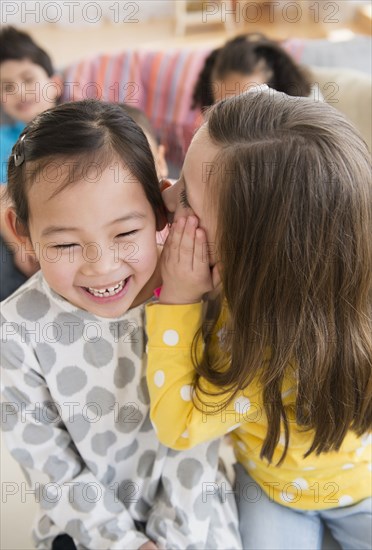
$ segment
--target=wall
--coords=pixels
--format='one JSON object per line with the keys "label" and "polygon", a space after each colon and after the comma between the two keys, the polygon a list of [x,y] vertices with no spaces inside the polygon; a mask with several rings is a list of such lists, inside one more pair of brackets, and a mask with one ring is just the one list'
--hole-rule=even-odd
{"label": "wall", "polygon": [[60,0],[56,1],[50,0],[35,1],[23,0],[3,0],[1,7],[1,23],[19,26],[31,26],[49,23],[53,25],[67,27],[86,27],[99,25],[106,21],[119,22],[132,22],[145,21],[152,18],[159,18],[172,17],[174,10],[174,2],[170,0],[138,0],[134,1],[100,0],[93,1],[89,0]]}

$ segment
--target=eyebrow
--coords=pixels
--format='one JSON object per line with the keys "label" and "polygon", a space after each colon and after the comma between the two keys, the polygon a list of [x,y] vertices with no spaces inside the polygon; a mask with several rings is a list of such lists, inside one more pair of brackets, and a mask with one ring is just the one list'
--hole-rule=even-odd
{"label": "eyebrow", "polygon": [[[79,228],[75,227],[58,226],[54,225],[50,225],[43,230],[41,236],[48,236],[55,233],[68,232],[75,232],[79,230]],[[135,219],[143,219],[147,216],[143,213],[137,212],[133,212],[127,215],[116,219],[106,224],[106,227],[113,225],[120,222],[124,222]]]}

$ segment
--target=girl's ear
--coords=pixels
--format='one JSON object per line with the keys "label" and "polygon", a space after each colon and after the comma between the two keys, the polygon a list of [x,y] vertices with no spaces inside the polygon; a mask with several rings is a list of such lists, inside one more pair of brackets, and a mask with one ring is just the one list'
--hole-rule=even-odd
{"label": "girl's ear", "polygon": [[28,229],[18,218],[13,207],[8,207],[5,211],[3,220],[5,225],[6,240],[8,245],[12,248],[15,247],[19,252],[20,248],[23,252],[21,256],[25,255],[36,256],[34,248],[30,238]]}

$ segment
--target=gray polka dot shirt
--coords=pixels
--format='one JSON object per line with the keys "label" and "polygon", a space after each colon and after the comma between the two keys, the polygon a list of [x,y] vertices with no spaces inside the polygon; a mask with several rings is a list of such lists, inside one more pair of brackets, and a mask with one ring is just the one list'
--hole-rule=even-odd
{"label": "gray polka dot shirt", "polygon": [[2,428],[12,456],[19,462],[40,506],[34,530],[36,548],[50,548],[54,537],[65,531],[73,538],[78,549],[136,549],[150,539],[156,542],[160,548],[241,548],[235,504],[228,481],[218,469],[218,441],[210,442],[186,452],[171,451],[159,443],[149,417],[149,399],[145,377],[146,361],[143,305],[129,311],[117,320],[104,319],[77,308],[53,292],[39,272],[2,304],[1,332],[2,342],[1,376],[3,400]]}

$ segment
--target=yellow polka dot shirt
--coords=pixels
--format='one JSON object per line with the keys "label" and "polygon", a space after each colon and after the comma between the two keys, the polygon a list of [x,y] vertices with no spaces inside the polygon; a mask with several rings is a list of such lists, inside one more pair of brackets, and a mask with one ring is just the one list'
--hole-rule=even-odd
{"label": "yellow polka dot shirt", "polygon": [[[296,424],[294,416],[296,396],[295,379],[284,380],[282,398],[290,423],[289,447],[285,458],[280,466],[276,466],[282,455],[284,447],[284,432],[279,441],[271,465],[259,457],[267,429],[267,419],[264,411],[261,389],[254,382],[238,394],[233,402],[217,414],[209,414],[200,402],[201,410],[196,407],[192,397],[194,370],[191,358],[191,349],[193,338],[201,324],[202,314],[202,304],[178,305],[166,305],[153,303],[146,306],[148,345],[148,362],[147,377],[151,400],[151,418],[160,441],[167,446],[179,450],[190,448],[206,440],[216,438],[231,432],[237,459],[268,496],[280,504],[303,510],[317,510],[351,505],[370,496],[372,492],[371,465],[371,432],[360,439],[352,432],[348,433],[339,451],[303,457],[310,446],[314,435],[312,431],[305,432]],[[215,331],[216,349],[221,349],[220,343],[223,338],[226,310],[223,309]],[[219,396],[203,395],[203,402],[217,408]],[[202,380],[203,391],[216,390],[213,386]]]}

